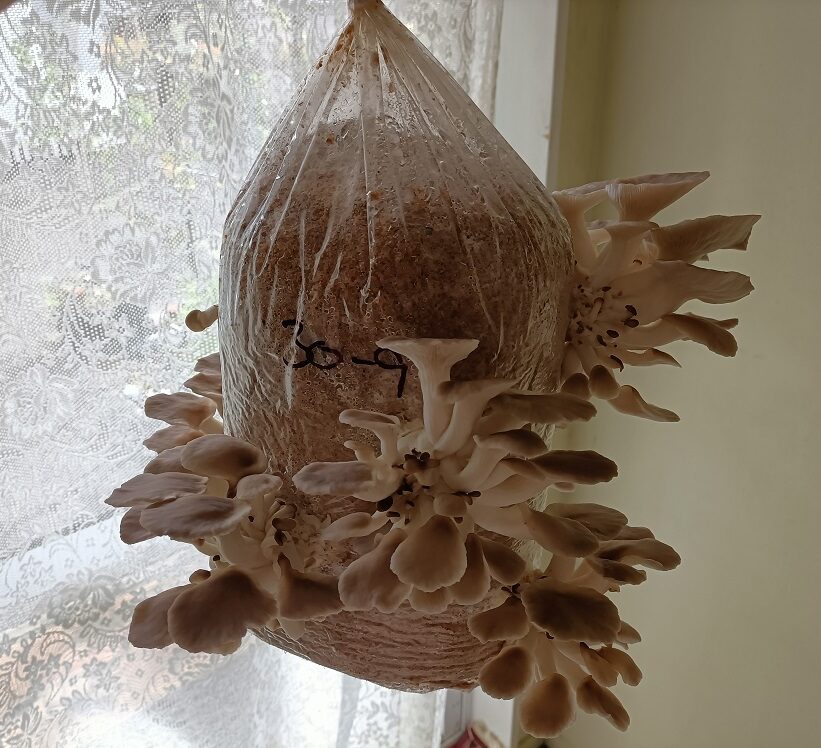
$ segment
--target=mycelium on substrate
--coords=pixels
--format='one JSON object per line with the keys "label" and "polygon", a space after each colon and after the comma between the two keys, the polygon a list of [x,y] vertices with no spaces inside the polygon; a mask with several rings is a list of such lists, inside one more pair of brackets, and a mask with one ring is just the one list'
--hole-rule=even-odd
{"label": "mycelium on substrate", "polygon": [[[570,724],[578,710],[601,715],[622,731],[630,724],[627,712],[610,689],[619,680],[636,686],[642,674],[626,650],[641,638],[621,617],[611,595],[647,579],[645,568],[664,571],[677,567],[680,556],[645,527],[631,527],[622,512],[602,505],[544,498],[549,489],[562,493],[615,478],[616,464],[594,451],[551,450],[541,433],[595,416],[590,395],[604,398],[621,411],[662,421],[674,420],[674,414],[644,402],[635,390],[617,382],[612,372],[625,366],[674,361],[656,347],[681,339],[694,340],[723,355],[735,354],[731,323],[676,312],[689,299],[720,303],[740,298],[751,290],[747,277],[693,265],[719,247],[744,249],[756,216],[714,216],[661,228],[648,219],[701,181],[706,174],[678,174],[594,184],[555,195],[571,227],[577,265],[560,392],[530,392],[504,379],[452,380],[451,370],[477,349],[477,339],[389,338],[375,342],[416,369],[422,404],[415,420],[370,410],[342,410],[338,421],[363,435],[343,442],[351,460],[308,463],[291,476],[272,473],[273,458],[249,443],[222,432],[221,369],[218,352],[199,360],[188,392],[148,397],[145,413],[168,424],[144,442],[158,453],[141,474],[116,489],[106,502],[127,509],[120,526],[123,542],[135,543],[162,536],[190,544],[207,556],[209,569],[194,570],[187,583],[143,601],[135,609],[129,638],[136,647],[164,647],[174,643],[192,652],[232,653],[248,630],[298,643],[308,626],[340,614],[417,612],[433,619],[464,609],[470,635],[487,650],[483,665],[470,681],[497,698],[518,698],[523,728],[539,737],[554,737]],[[583,212],[607,198],[619,209],[619,221],[584,225]],[[323,496],[347,498],[351,511],[333,519],[310,511]],[[189,327],[199,331],[218,318],[217,308],[188,315]]]}

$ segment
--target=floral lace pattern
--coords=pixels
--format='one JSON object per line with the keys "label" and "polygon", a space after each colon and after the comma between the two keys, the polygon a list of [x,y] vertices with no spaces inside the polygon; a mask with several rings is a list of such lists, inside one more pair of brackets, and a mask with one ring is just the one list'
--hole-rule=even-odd
{"label": "floral lace pattern", "polygon": [[[402,696],[325,671],[250,640],[231,660],[130,649],[124,636],[134,603],[162,588],[181,561],[157,540],[148,555],[122,548],[100,497],[141,466],[147,453],[136,446],[151,428],[141,409],[146,395],[174,388],[191,360],[216,347],[213,333],[192,337],[184,327],[181,311],[216,295],[217,263],[223,218],[280,109],[345,16],[344,0],[246,0],[242,3],[154,0],[29,0],[0,15],[0,278],[5,292],[0,297],[0,494],[4,503],[0,553],[0,745],[107,745],[114,728],[120,743],[147,745],[427,745],[435,742],[442,706],[441,696]],[[501,4],[487,0],[399,0],[389,3],[487,110],[491,107]],[[236,687],[249,681],[260,684],[249,700],[247,692]],[[321,704],[310,698],[319,682],[324,692]]]}

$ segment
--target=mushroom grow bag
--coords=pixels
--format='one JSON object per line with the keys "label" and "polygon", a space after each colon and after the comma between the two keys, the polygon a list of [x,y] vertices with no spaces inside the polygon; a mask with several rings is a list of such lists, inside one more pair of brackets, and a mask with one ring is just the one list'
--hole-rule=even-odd
{"label": "mushroom grow bag", "polygon": [[[482,345],[454,374],[455,378],[502,377],[534,390],[553,390],[566,326],[567,289],[572,263],[567,226],[541,183],[443,67],[379,0],[348,0],[352,16],[295,95],[265,145],[227,218],[221,260],[219,329],[226,431],[264,449],[272,468],[291,476],[309,462],[346,459],[345,439],[362,437],[338,422],[339,411],[349,408],[372,409],[410,419],[421,411],[418,381],[401,357],[376,345],[384,336],[477,338]],[[478,645],[464,625],[473,609],[453,607],[437,617],[413,611],[406,603],[395,615],[344,612],[325,621],[311,621],[298,643],[279,633],[260,632],[271,643],[353,675],[394,687],[417,690],[470,685],[495,645]],[[351,511],[354,501],[298,496],[304,508],[321,520]],[[327,567],[334,572],[344,563],[335,552]]]}

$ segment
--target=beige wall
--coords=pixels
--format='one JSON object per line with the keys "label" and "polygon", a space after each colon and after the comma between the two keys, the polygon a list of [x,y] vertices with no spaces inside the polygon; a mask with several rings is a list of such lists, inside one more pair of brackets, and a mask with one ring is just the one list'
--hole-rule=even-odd
{"label": "beige wall", "polygon": [[[564,737],[551,743],[558,748],[811,748],[821,745],[821,498],[816,475],[821,465],[821,409],[819,405],[821,287],[821,3],[816,0],[614,0],[604,81],[582,81],[576,90],[566,89],[558,179],[574,172],[573,154],[585,149],[573,136],[571,111],[585,107],[572,99],[606,88],[597,129],[577,132],[602,142],[590,144],[599,161],[590,178],[660,171],[710,169],[714,176],[662,218],[669,221],[717,212],[762,212],[748,254],[725,252],[716,262],[751,274],[757,290],[732,310],[741,317],[738,358],[723,360],[689,343],[674,350],[684,367],[629,373],[648,399],[678,410],[682,424],[654,424],[608,414],[574,434],[575,446],[591,446],[618,460],[622,476],[606,490],[585,493],[622,507],[636,524],[648,524],[682,553],[684,566],[669,574],[652,573],[646,585],[620,593],[624,618],[640,629],[646,640],[632,651],[647,677],[638,688],[617,690],[632,715],[633,725],[624,736],[599,719],[583,715]],[[596,12],[602,3],[570,0],[571,13]],[[568,65],[583,64],[590,50],[570,48]]]}

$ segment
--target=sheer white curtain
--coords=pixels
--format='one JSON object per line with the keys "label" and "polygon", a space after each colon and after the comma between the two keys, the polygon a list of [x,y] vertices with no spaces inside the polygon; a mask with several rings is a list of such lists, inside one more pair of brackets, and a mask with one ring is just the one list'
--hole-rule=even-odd
{"label": "sheer white curtain", "polygon": [[[214,338],[187,335],[181,319],[190,307],[216,301],[221,223],[248,169],[286,99],[345,17],[345,0],[22,0],[0,19],[0,488],[0,746],[163,746],[244,746],[328,748],[418,747],[438,744],[444,698],[391,692],[290,657],[251,638],[230,658],[191,655],[174,648],[157,652],[130,649],[125,634],[135,602],[180,581],[180,570],[192,566],[175,544],[154,540],[135,551],[119,543],[116,519],[102,501],[111,489],[140,469],[150,455],[139,444],[152,428],[140,409],[146,395],[179,388],[195,358],[215,348]],[[396,0],[388,3],[425,41],[487,111],[492,103],[502,0]]]}

